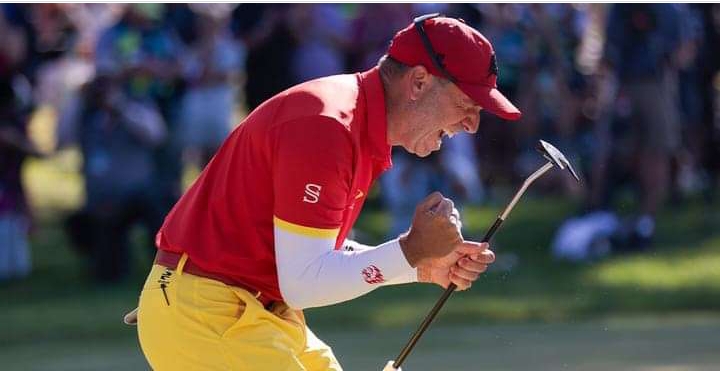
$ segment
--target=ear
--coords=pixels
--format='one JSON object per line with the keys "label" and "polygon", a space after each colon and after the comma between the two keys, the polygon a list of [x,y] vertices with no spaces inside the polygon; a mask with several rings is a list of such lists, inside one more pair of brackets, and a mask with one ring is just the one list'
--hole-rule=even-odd
{"label": "ear", "polygon": [[419,99],[431,85],[432,76],[423,65],[419,65],[411,68],[409,72],[406,76],[408,76],[410,85],[409,92],[409,98],[414,101]]}

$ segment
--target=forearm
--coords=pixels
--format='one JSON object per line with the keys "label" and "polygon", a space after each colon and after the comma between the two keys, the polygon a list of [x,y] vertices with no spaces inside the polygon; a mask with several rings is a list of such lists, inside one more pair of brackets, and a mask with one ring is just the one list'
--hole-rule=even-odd
{"label": "forearm", "polygon": [[329,305],[349,300],[363,295],[381,286],[413,282],[417,282],[417,272],[407,262],[397,240],[389,241],[376,247],[362,246],[367,247],[356,251],[332,250],[333,240],[295,235],[281,230],[275,230],[276,256],[280,288],[285,300],[291,307],[299,309]]}
{"label": "forearm", "polygon": [[[374,249],[379,246],[373,246],[362,244],[354,240],[346,239],[343,245],[343,251],[354,251],[359,252]],[[418,282],[416,269],[411,275],[410,279],[412,280],[408,281],[408,277],[403,275],[396,278],[391,278],[387,279],[384,285],[389,285],[402,284],[410,282]]]}

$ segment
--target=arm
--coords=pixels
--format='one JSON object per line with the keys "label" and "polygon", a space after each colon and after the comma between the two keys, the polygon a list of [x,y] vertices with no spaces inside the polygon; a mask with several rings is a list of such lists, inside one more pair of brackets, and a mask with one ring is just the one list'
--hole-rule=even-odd
{"label": "arm", "polygon": [[357,251],[334,250],[335,236],[330,235],[322,236],[325,231],[308,228],[301,228],[276,219],[275,228],[275,238],[276,258],[280,288],[286,302],[293,308],[304,308],[328,305],[356,298],[382,286],[415,282],[417,278],[416,270],[407,263],[397,238],[382,244]]}
{"label": "arm", "polygon": [[400,237],[377,246],[360,245],[351,241],[354,246],[353,251],[332,249],[338,230],[310,228],[288,223],[275,217],[275,249],[280,289],[286,302],[292,307],[299,309],[333,304],[355,298],[382,286],[415,282],[430,282],[446,287],[452,282],[462,290],[468,288],[495,258],[488,245],[469,241],[463,241],[460,235],[458,215],[451,202],[438,193],[433,193],[418,206],[410,231]]}
{"label": "arm", "polygon": [[[346,239],[342,246],[342,250],[347,251],[361,252],[365,251],[379,247],[380,246],[374,246],[366,245],[350,239]],[[417,282],[417,269],[414,269],[412,273],[408,276],[400,276],[396,278],[387,278],[386,276],[386,281],[383,286],[400,284],[407,283]],[[395,241],[388,241],[387,243]]]}
{"label": "arm", "polygon": [[415,270],[407,262],[397,240],[361,251],[336,250],[338,236],[348,202],[353,178],[354,158],[354,146],[349,133],[342,125],[331,119],[319,116],[286,124],[282,127],[274,153],[274,189],[275,199],[274,222],[275,252],[280,290],[286,302],[295,309],[326,305],[355,298],[389,282],[411,282],[415,280]]}
{"label": "arm", "polygon": [[356,251],[334,250],[341,245],[337,240],[350,193],[354,162],[353,145],[346,130],[331,119],[316,117],[314,122],[301,122],[285,124],[274,150],[274,239],[279,287],[285,301],[294,309],[327,305],[355,298],[381,286],[419,281],[436,283],[445,286],[452,282],[462,289],[467,288],[492,259],[492,253],[485,250],[487,245],[464,241],[460,235],[458,218],[451,201],[436,192],[419,204],[412,225],[406,235],[375,247],[364,247]]}

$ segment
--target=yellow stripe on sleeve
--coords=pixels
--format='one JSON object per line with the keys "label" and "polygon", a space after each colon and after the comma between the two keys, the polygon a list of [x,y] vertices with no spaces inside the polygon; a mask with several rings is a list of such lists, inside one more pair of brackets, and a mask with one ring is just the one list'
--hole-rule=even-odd
{"label": "yellow stripe on sleeve", "polygon": [[295,224],[285,221],[275,216],[274,215],[273,220],[275,226],[287,232],[298,234],[305,236],[319,238],[326,238],[333,239],[337,238],[339,232],[339,228],[331,229],[324,229],[308,227]]}

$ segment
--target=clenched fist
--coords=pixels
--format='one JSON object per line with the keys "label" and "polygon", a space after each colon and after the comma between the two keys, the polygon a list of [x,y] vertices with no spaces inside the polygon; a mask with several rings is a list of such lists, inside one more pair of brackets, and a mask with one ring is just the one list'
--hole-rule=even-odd
{"label": "clenched fist", "polygon": [[462,243],[463,239],[460,230],[459,216],[452,201],[444,197],[438,192],[434,192],[423,200],[416,208],[410,229],[406,234],[400,237],[400,244],[407,260],[411,266],[416,267],[422,262],[427,259],[443,257],[453,251],[458,244]]}

